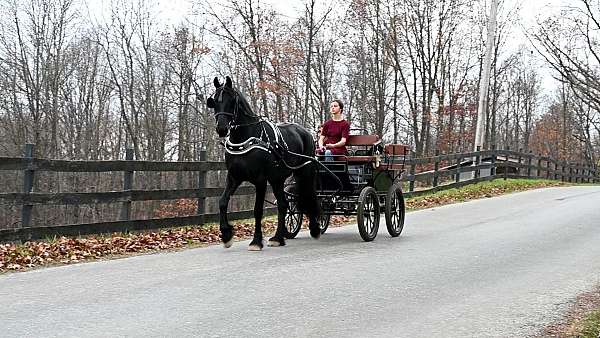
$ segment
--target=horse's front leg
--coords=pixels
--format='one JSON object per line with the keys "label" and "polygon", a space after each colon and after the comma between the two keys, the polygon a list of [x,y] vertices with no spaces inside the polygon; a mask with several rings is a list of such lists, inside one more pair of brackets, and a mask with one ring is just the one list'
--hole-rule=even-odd
{"label": "horse's front leg", "polygon": [[229,224],[227,216],[228,203],[229,203],[231,195],[234,193],[241,183],[229,174],[228,173],[227,179],[226,186],[222,195],[219,200],[220,218],[220,225],[221,239],[225,248],[229,248],[233,243],[233,227]]}
{"label": "horse's front leg", "polygon": [[277,201],[278,215],[278,222],[276,231],[274,236],[268,240],[268,245],[271,246],[276,247],[285,245],[285,218],[288,207],[288,203],[285,197],[284,188],[283,190],[284,184],[283,182],[270,182],[272,189]]}
{"label": "horse's front leg", "polygon": [[255,229],[253,239],[250,244],[248,250],[251,251],[261,251],[263,248],[263,242],[262,227],[261,227],[263,212],[264,200],[266,192],[266,181],[262,182],[255,182],[256,193],[256,197],[254,209],[255,225]]}

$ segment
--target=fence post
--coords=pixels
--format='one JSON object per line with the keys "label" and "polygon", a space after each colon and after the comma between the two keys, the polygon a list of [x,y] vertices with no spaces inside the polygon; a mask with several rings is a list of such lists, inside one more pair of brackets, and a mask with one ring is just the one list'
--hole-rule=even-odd
{"label": "fence post", "polygon": [[557,180],[564,181],[565,177],[565,167],[564,169],[565,162],[563,161],[559,162],[556,163],[559,164],[559,172]]}
{"label": "fence post", "polygon": [[[33,167],[32,163],[34,150],[34,144],[25,144],[24,153],[24,158],[27,163],[27,167],[24,171],[23,182],[23,192],[26,194],[30,194],[32,190],[33,186],[35,171],[31,168]],[[22,207],[21,227],[28,227],[30,224],[33,205],[29,203],[24,203]]]}
{"label": "fence post", "polygon": [[433,186],[434,188],[438,186],[438,177],[439,163],[439,159],[438,157],[440,153],[438,148],[437,150],[436,148],[435,153],[434,165],[433,180]]}
{"label": "fence post", "polygon": [[492,157],[490,161],[492,165],[490,169],[490,175],[491,177],[495,177],[496,175],[496,145],[494,144],[492,144]]}
{"label": "fence post", "polygon": [[546,162],[546,179],[550,179],[550,161],[547,157]]}
{"label": "fence post", "polygon": [[[123,202],[121,207],[120,220],[129,220],[131,215],[131,199],[129,198],[128,200]],[[129,191],[132,189],[133,179],[133,171],[124,171],[123,191]],[[132,161],[134,158],[134,151],[130,148],[126,148],[126,156],[125,161]]]}
{"label": "fence post", "polygon": [[541,173],[542,169],[541,164],[542,166],[541,154],[538,153],[537,158],[537,162],[536,177],[538,178],[542,178],[542,174]]}
{"label": "fence post", "polygon": [[[414,191],[415,183],[415,175],[414,177],[416,170],[416,163],[412,162],[414,163],[411,164],[409,172],[411,179],[410,177],[409,184],[409,191],[412,192]],[[413,156],[413,158],[413,162],[415,159]]]}
{"label": "fence post", "polygon": [[533,155],[531,149],[529,152],[528,160],[527,175],[528,179],[532,178],[531,177],[532,161]]}
{"label": "fence post", "polygon": [[569,162],[568,165],[568,180],[571,184],[573,182],[574,176],[574,164],[571,162]]}
{"label": "fence post", "polygon": [[516,172],[517,176],[521,176],[522,171],[522,167],[521,166],[523,162],[523,159],[521,155],[523,151],[522,147],[521,149],[520,147],[518,151],[519,153],[518,160],[518,164]]}
{"label": "fence post", "polygon": [[461,166],[461,162],[462,158],[458,157],[456,160],[456,169],[455,182],[458,183],[460,182]]}
{"label": "fence post", "polygon": [[[198,225],[203,225],[205,220],[204,221],[206,211],[205,209],[206,195],[205,191],[206,185],[206,174],[207,172],[205,167],[199,172],[198,181],[198,188],[200,193],[198,198],[198,202],[197,215],[201,216],[200,224]],[[205,163],[207,159],[206,150],[200,150],[200,162]]]}
{"label": "fence post", "polygon": [[586,171],[585,175],[586,179],[586,183],[590,183],[590,179],[592,174],[591,168],[590,167],[586,167]]}
{"label": "fence post", "polygon": [[475,166],[474,178],[477,179],[480,177],[480,171],[479,166],[481,163],[481,156],[480,152],[481,150],[481,146],[477,146],[476,149],[477,152],[475,158]]}
{"label": "fence post", "polygon": [[[503,167],[504,167],[503,179],[506,180],[507,180],[508,176],[508,166],[509,156],[508,152],[506,153],[505,154],[505,159]],[[508,146],[506,146],[506,150],[509,151],[510,149],[510,147]]]}

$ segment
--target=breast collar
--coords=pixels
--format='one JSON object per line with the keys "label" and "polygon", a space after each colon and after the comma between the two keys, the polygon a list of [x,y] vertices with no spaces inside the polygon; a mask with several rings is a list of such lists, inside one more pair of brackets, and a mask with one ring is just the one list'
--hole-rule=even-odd
{"label": "breast collar", "polygon": [[[250,137],[243,142],[239,143],[232,143],[229,136],[227,136],[225,142],[225,149],[228,154],[233,155],[242,155],[254,150],[258,150],[274,154],[281,158],[284,153],[288,151],[288,147],[281,133],[280,128],[269,121],[263,120],[260,123],[262,127],[261,134],[259,137]],[[271,138],[267,132],[265,125],[273,131],[274,139]]]}

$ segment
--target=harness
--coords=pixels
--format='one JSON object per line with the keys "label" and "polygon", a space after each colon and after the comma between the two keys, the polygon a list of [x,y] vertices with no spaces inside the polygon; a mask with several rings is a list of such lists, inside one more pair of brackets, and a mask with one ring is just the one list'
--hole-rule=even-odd
{"label": "harness", "polygon": [[[256,124],[261,123],[262,125],[262,129],[260,137],[250,137],[243,142],[239,143],[232,143],[228,135],[225,140],[225,149],[228,154],[233,155],[242,155],[252,150],[257,149],[270,153],[275,149],[281,149],[288,150],[287,145],[284,140],[278,127],[272,124],[270,121],[261,120]],[[272,142],[264,126],[266,124],[273,132],[275,138]],[[279,142],[284,142],[282,147]],[[262,138],[266,137],[266,141]],[[238,127],[234,125],[233,127]]]}
{"label": "harness", "polygon": [[[271,122],[254,115],[252,116],[260,119],[258,121],[247,124],[236,124],[236,119],[238,115],[239,99],[239,94],[234,90],[235,96],[234,113],[221,111],[215,113],[215,118],[222,114],[231,117],[230,130],[234,130],[240,127],[257,124],[261,124],[261,132],[259,137],[252,136],[242,142],[238,143],[232,142],[229,134],[225,139],[225,150],[227,154],[235,156],[240,156],[254,150],[263,151],[275,155],[276,161],[284,164],[289,169],[294,170],[299,169],[312,162],[314,159],[308,156],[290,151],[278,125],[275,125]],[[297,156],[309,159],[298,166],[293,166],[287,163],[285,157],[289,154]],[[223,88],[219,94],[218,100],[222,102],[222,96],[225,89]],[[273,140],[267,131],[267,128],[271,130],[274,137]]]}

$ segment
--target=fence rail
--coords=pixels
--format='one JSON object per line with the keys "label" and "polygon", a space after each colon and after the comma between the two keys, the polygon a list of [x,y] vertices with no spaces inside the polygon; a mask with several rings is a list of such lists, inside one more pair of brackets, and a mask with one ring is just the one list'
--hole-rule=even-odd
{"label": "fence rail", "polygon": [[[220,196],[224,188],[206,187],[206,175],[208,171],[225,170],[225,163],[206,161],[206,152],[201,152],[199,162],[158,162],[133,160],[133,152],[128,149],[125,160],[115,161],[70,161],[33,158],[33,145],[27,144],[22,158],[0,157],[0,171],[13,170],[23,171],[23,192],[0,193],[0,203],[15,205],[21,207],[21,224],[17,228],[0,230],[0,242],[43,238],[56,235],[80,235],[120,231],[144,230],[218,221],[218,213],[206,213],[205,204],[206,198]],[[413,196],[499,178],[544,178],[576,183],[599,183],[599,170],[579,164],[560,161],[544,156],[510,150],[485,150],[454,154],[440,154],[430,157],[408,159],[405,164],[406,171],[400,180],[407,183],[406,196]],[[37,171],[60,172],[123,172],[123,191],[48,193],[32,191],[35,175]],[[82,205],[100,203],[122,203],[119,220],[104,222],[30,227],[32,208],[43,205]],[[131,219],[131,202],[185,199],[198,199],[197,215],[171,218]],[[135,172],[166,172],[198,172],[198,189],[150,190],[132,190]],[[230,219],[248,218],[253,215],[251,210],[230,213]],[[252,195],[255,191],[253,186],[241,186],[235,195]],[[265,212],[273,213],[276,209],[270,208]]]}

